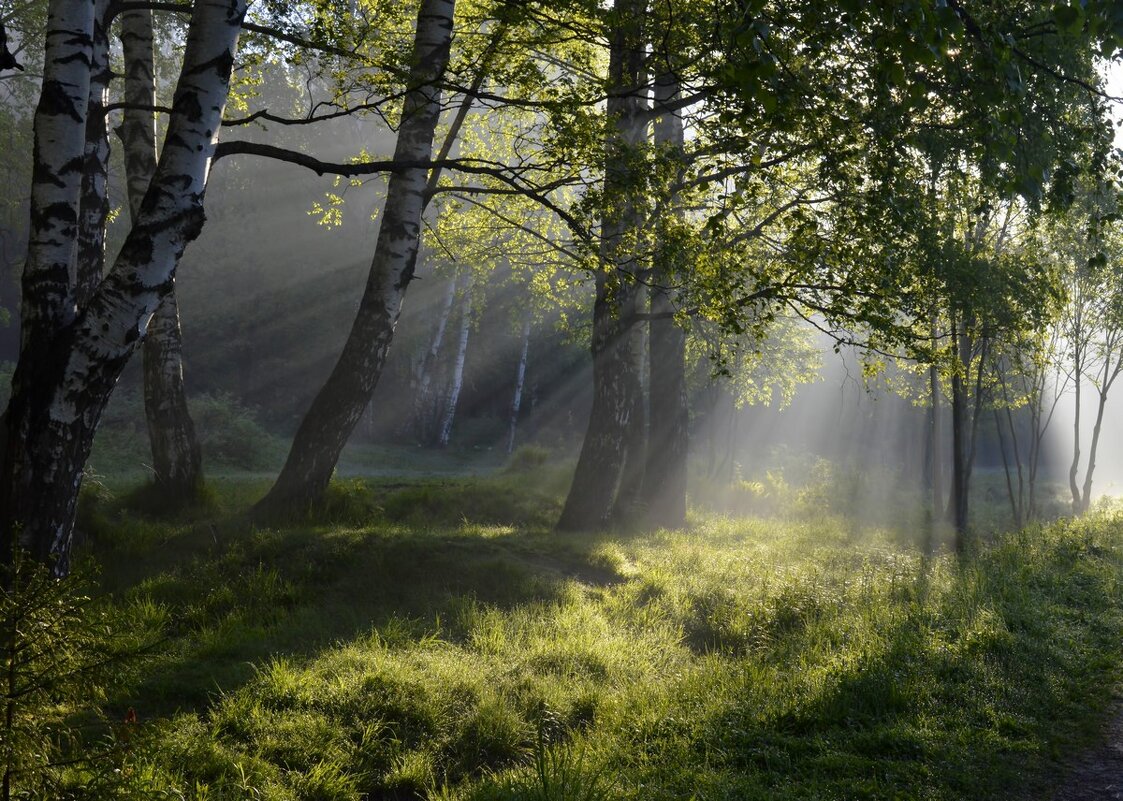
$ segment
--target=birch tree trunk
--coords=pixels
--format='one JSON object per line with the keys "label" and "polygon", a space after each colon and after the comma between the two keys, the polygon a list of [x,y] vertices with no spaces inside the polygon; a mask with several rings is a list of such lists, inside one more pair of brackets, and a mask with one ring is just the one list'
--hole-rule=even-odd
{"label": "birch tree trunk", "polygon": [[72,323],[76,311],[74,295],[79,219],[85,149],[87,112],[89,104],[95,4],[90,1],[50,0],[48,11],[41,92],[33,123],[33,178],[31,190],[28,253],[22,276],[20,357],[12,381],[12,393],[0,425],[0,558],[9,564],[19,534],[21,546],[44,563],[65,544],[54,519],[72,517],[65,508],[46,522],[45,532],[33,531],[20,507],[26,506],[31,495],[52,490],[30,477],[34,443],[27,441],[38,432],[32,412],[41,410],[49,402],[38,379],[46,364],[47,347],[57,331]]}
{"label": "birch tree trunk", "polygon": [[[941,507],[944,499],[943,476],[943,461],[941,457],[941,450],[943,443],[943,428],[940,413],[940,392],[939,371],[937,365],[931,364],[929,372],[931,416],[929,430],[929,465],[932,518],[925,534],[925,552],[929,554],[934,552],[936,545],[936,531],[939,525]],[[935,339],[935,328],[933,323],[933,339]]]}
{"label": "birch tree trunk", "polygon": [[[664,241],[657,244],[656,261],[652,271],[651,308],[649,335],[650,415],[644,493],[649,523],[664,528],[680,528],[685,524],[687,487],[688,419],[685,367],[686,332],[673,320],[674,306],[670,287],[684,276],[682,253],[673,252],[674,245]],[[654,124],[654,145],[662,155],[679,163],[684,159],[684,131],[680,112],[663,113]],[[669,71],[657,76],[655,87],[656,108],[679,99],[680,89],[677,76]],[[676,221],[682,217],[682,209],[673,195],[667,202]],[[673,178],[678,181],[680,169]]]}
{"label": "birch tree trunk", "polygon": [[948,515],[955,531],[955,549],[957,553],[965,552],[968,512],[968,438],[967,392],[964,372],[970,364],[970,350],[966,343],[966,332],[953,323],[954,338],[957,362],[956,369],[952,376],[952,484]]}
{"label": "birch tree trunk", "polygon": [[414,434],[420,444],[431,445],[435,439],[434,432],[438,410],[432,387],[433,374],[436,368],[455,297],[459,279],[454,278],[448,282],[445,294],[442,299],[435,332],[432,342],[418,367],[418,374],[414,403]]}
{"label": "birch tree trunk", "polygon": [[[306,508],[322,496],[348,437],[361,416],[380,377],[400,313],[402,300],[413,274],[417,256],[427,177],[426,168],[415,167],[391,173],[374,256],[360,308],[339,360],[302,421],[280,475],[266,497],[258,504],[257,511],[268,514]],[[436,80],[444,73],[449,59],[455,0],[423,0],[418,15],[414,46],[414,57],[394,154],[395,161],[428,161],[432,155],[434,134],[441,107],[441,92]]]}
{"label": "birch tree trunk", "polygon": [[513,453],[514,448],[520,412],[528,358],[531,329],[531,320],[528,314],[523,323],[521,336],[522,346],[516,374],[516,378],[510,413],[507,443],[507,454]]}
{"label": "birch tree trunk", "polygon": [[472,307],[472,280],[470,272],[463,283],[460,325],[455,358],[443,406],[443,415],[437,444],[443,448],[449,444],[458,401],[462,386],[466,352],[470,331]]}
{"label": "birch tree trunk", "polygon": [[1075,399],[1073,433],[1073,455],[1068,474],[1069,485],[1072,498],[1072,506],[1074,514],[1080,514],[1082,502],[1080,488],[1077,480],[1080,460],[1082,382],[1081,375],[1083,367],[1079,346],[1075,346],[1073,367],[1074,395]]}
{"label": "birch tree trunk", "polygon": [[177,262],[187,244],[201,231],[207,173],[223,113],[245,0],[197,0],[192,11],[183,64],[169,119],[168,137],[153,180],[115,264],[77,317],[62,308],[72,286],[61,259],[76,248],[77,203],[84,134],[93,3],[53,2],[41,110],[37,115],[36,175],[50,184],[45,195],[58,204],[44,203],[43,190],[33,199],[32,220],[35,229],[24,282],[28,311],[23,332],[23,345],[0,440],[0,546],[9,558],[16,540],[38,560],[51,563],[59,574],[67,570],[74,515],[83,470],[98,422],[122,369],[146,331],[149,319],[170,288]]}
{"label": "birch tree trunk", "polygon": [[[28,253],[22,278],[21,315],[21,365],[28,364],[29,350],[75,319],[74,295],[79,215],[85,150],[87,111],[89,105],[95,5],[91,0],[52,0],[49,5],[45,43],[43,84],[33,123],[34,144]],[[13,394],[18,387],[19,374],[14,377]]]}
{"label": "birch tree trunk", "polygon": [[1107,397],[1107,391],[1101,391],[1098,397],[1097,412],[1094,424],[1089,450],[1088,463],[1086,467],[1078,511],[1081,514],[1086,514],[1090,507],[1090,501],[1098,446]]}
{"label": "birch tree trunk", "polygon": [[649,321],[643,317],[648,305],[648,287],[639,282],[628,295],[620,311],[621,318],[629,322],[625,335],[630,341],[625,349],[629,361],[622,369],[635,376],[635,380],[624,385],[632,399],[624,401],[632,408],[624,434],[620,485],[611,512],[612,519],[626,526],[645,517],[644,488],[648,449],[648,416],[647,394]]}
{"label": "birch tree trunk", "polygon": [[87,303],[101,280],[104,271],[106,229],[109,212],[108,182],[110,147],[105,109],[112,74],[109,62],[109,43],[107,25],[108,0],[96,0],[91,44],[89,97],[87,107],[78,240],[78,259],[75,274],[75,306],[80,309]]}
{"label": "birch tree trunk", "polygon": [[612,127],[606,142],[604,208],[601,221],[601,264],[595,278],[596,289],[591,340],[593,367],[593,403],[576,470],[558,526],[562,530],[590,530],[608,524],[628,458],[628,430],[641,412],[641,389],[636,336],[633,332],[638,291],[635,239],[639,226],[638,212],[628,196],[635,191],[636,152],[643,139],[645,126],[637,119],[642,106],[645,55],[642,28],[647,0],[615,0],[616,21],[611,36],[607,112]]}
{"label": "birch tree trunk", "polygon": [[1094,422],[1088,457],[1081,493],[1079,513],[1084,514],[1089,510],[1093,483],[1093,478],[1105,409],[1111,387],[1123,369],[1123,354],[1118,354],[1113,367],[1112,362],[1114,348],[1109,348],[1104,358],[1096,387],[1098,392],[1096,417]]}
{"label": "birch tree trunk", "polygon": [[[143,347],[143,367],[145,413],[153,460],[154,479],[161,496],[176,505],[197,499],[203,483],[201,450],[187,405],[182,363],[182,339],[174,281],[165,298],[151,319]],[[127,105],[119,134],[123,142],[130,212],[133,220],[137,219],[144,196],[156,167],[155,119],[152,113],[143,109],[155,106],[152,16],[148,10],[125,11],[121,18],[121,37],[125,68],[125,98]]]}

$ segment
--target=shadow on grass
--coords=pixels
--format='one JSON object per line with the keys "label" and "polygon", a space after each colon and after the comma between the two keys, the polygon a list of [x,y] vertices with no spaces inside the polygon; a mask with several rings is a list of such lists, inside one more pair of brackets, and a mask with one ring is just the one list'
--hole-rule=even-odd
{"label": "shadow on grass", "polygon": [[602,535],[568,535],[561,543],[548,527],[558,502],[509,479],[465,481],[349,481],[335,483],[322,506],[300,520],[270,528],[257,528],[243,512],[266,487],[258,481],[208,492],[208,503],[155,518],[146,492],[125,493],[119,498],[86,499],[82,522],[88,538],[87,554],[100,566],[100,590],[120,603],[147,607],[166,618],[166,646],[113,694],[114,704],[125,709],[141,697],[149,715],[207,708],[217,692],[230,692],[254,676],[257,664],[276,657],[307,659],[334,644],[374,632],[387,641],[404,643],[434,635],[456,641],[456,612],[470,602],[503,609],[558,599],[569,581],[603,585],[619,580],[611,566],[599,563],[589,555]]}

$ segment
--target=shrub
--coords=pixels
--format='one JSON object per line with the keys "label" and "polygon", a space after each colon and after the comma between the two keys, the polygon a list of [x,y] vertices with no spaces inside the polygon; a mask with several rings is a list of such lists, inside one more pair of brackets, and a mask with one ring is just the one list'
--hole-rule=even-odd
{"label": "shrub", "polygon": [[258,422],[254,413],[227,393],[198,395],[191,403],[191,411],[204,456],[205,461],[210,464],[219,464],[247,470],[260,470],[270,466],[274,439]]}
{"label": "shrub", "polygon": [[543,446],[530,444],[521,446],[514,451],[509,458],[504,472],[513,473],[518,473],[539,468],[548,463],[552,455],[550,449]]}

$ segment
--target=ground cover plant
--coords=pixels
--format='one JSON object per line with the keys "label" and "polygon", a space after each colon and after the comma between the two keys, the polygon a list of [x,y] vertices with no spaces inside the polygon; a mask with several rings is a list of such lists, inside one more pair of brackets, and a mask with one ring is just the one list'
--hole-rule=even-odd
{"label": "ground cover plant", "polygon": [[1059,760],[1086,744],[1107,709],[1123,658],[1123,521],[1110,513],[1026,528],[957,561],[950,553],[926,559],[901,531],[860,524],[827,513],[748,518],[698,514],[689,530],[558,535],[546,526],[561,497],[520,473],[450,480],[343,482],[320,513],[280,526],[253,525],[238,514],[265,486],[226,481],[205,511],[156,520],[127,507],[129,496],[101,497],[87,519],[90,561],[99,563],[102,601],[163,632],[160,644],[105,686],[104,719],[119,721],[134,713],[126,748],[116,750],[118,784],[90,783],[87,768],[69,768],[64,781],[74,792],[188,798],[348,799],[369,798],[513,799],[678,798],[994,798],[1046,792]]}

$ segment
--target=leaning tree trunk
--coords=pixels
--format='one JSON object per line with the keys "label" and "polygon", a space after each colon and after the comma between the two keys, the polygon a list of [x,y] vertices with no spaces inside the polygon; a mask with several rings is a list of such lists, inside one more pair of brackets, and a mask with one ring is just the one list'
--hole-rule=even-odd
{"label": "leaning tree trunk", "polygon": [[520,413],[527,365],[532,321],[528,314],[523,320],[521,339],[522,345],[516,375],[515,386],[510,409],[507,444],[506,450],[509,455],[514,451],[517,429]]}
{"label": "leaning tree trunk", "polygon": [[574,478],[557,528],[564,530],[585,530],[603,527],[610,519],[627,460],[628,430],[639,414],[642,399],[634,315],[637,294],[635,237],[640,226],[635,202],[630,201],[638,151],[646,128],[639,119],[645,55],[642,28],[647,0],[615,0],[617,22],[611,40],[607,112],[612,128],[606,142],[604,201],[601,224],[601,265],[595,276],[596,289],[591,340],[593,367],[593,403]]}
{"label": "leaning tree trunk", "polygon": [[[346,343],[332,373],[312,403],[297,432],[285,464],[274,486],[257,507],[258,513],[273,513],[308,508],[326,489],[342,449],[368,403],[382,371],[400,313],[402,300],[414,271],[419,244],[421,217],[425,202],[427,171],[424,167],[411,167],[391,173],[375,252],[362,301]],[[431,158],[434,134],[441,108],[441,92],[436,80],[444,73],[449,59],[455,0],[423,0],[418,16],[412,67],[394,154],[395,162],[426,162]]]}
{"label": "leaning tree trunk", "polygon": [[[203,483],[201,450],[187,405],[182,366],[182,341],[174,281],[167,295],[151,319],[143,348],[143,367],[145,413],[152,454],[155,485],[163,497],[177,505],[198,498]],[[129,203],[132,219],[137,219],[142,201],[156,167],[155,118],[150,110],[155,104],[152,16],[149,10],[124,11],[121,20],[121,36],[125,68],[125,97],[127,105],[119,134],[123,142]]]}
{"label": "leaning tree trunk", "polygon": [[455,277],[449,281],[441,304],[433,339],[417,368],[417,378],[414,394],[413,428],[418,444],[431,445],[435,439],[434,432],[438,408],[432,387],[433,379],[451,312],[455,299],[458,281]]}
{"label": "leaning tree trunk", "polygon": [[201,232],[207,172],[220,125],[245,4],[236,0],[196,0],[193,7],[182,69],[173,104],[165,148],[141,208],[112,269],[77,316],[65,307],[72,290],[66,257],[75,251],[78,189],[85,126],[92,3],[52,2],[42,100],[37,115],[36,176],[50,186],[33,188],[32,217],[34,232],[24,279],[25,308],[23,344],[0,442],[0,545],[8,557],[16,541],[40,562],[53,562],[57,573],[67,569],[74,514],[83,471],[100,417],[127,360],[143,336],[149,319],[170,288],[177,262],[187,244]]}
{"label": "leaning tree trunk", "polygon": [[1097,412],[1095,420],[1089,449],[1088,462],[1085,472],[1078,512],[1083,515],[1089,510],[1098,448],[1105,408],[1110,384],[1104,384],[1100,389],[1098,399]]}
{"label": "leaning tree trunk", "polygon": [[470,272],[465,278],[462,289],[461,318],[456,352],[448,386],[442,407],[443,415],[437,443],[439,447],[447,447],[450,443],[453,425],[463,383],[463,378],[467,347],[471,324],[472,300],[472,280]]}
{"label": "leaning tree trunk", "polygon": [[[688,418],[685,367],[686,334],[673,318],[674,308],[671,286],[684,276],[684,260],[672,240],[664,236],[657,246],[656,262],[652,270],[651,313],[649,333],[650,417],[644,491],[648,520],[654,525],[666,528],[680,528],[685,524],[687,484]],[[684,158],[684,135],[682,118],[678,112],[668,111],[657,118],[654,128],[654,144],[660,155],[680,166]],[[655,84],[655,107],[676,101],[680,93],[679,81],[672,72],[659,74]],[[682,210],[673,192],[667,200],[673,223],[681,222]],[[672,181],[679,181],[682,171],[681,166],[673,171]]]}

